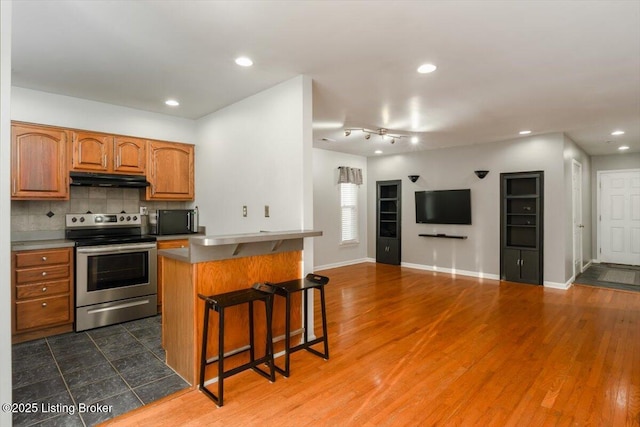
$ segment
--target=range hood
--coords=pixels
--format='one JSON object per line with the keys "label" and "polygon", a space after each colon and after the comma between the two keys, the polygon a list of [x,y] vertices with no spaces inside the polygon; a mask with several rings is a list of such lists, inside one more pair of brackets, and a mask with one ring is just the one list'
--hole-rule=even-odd
{"label": "range hood", "polygon": [[70,172],[70,185],[77,186],[110,187],[143,188],[150,185],[145,176],[137,175],[122,175],[116,174],[94,173]]}

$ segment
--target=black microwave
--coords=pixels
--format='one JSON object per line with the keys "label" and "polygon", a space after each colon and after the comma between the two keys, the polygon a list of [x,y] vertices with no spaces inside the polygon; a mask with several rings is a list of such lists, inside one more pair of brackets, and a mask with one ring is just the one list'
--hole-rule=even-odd
{"label": "black microwave", "polygon": [[155,235],[170,235],[198,233],[198,209],[166,209],[164,210],[149,211],[149,233]]}

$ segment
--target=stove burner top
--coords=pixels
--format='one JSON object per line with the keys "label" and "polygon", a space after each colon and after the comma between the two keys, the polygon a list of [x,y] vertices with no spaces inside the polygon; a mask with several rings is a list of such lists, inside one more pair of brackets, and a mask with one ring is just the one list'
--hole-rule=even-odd
{"label": "stove burner top", "polygon": [[66,221],[65,238],[75,241],[75,246],[90,246],[131,243],[152,242],[156,241],[156,236],[142,235],[141,218],[139,214],[129,214],[125,213],[115,214],[66,214]]}
{"label": "stove burner top", "polygon": [[136,236],[103,236],[87,238],[69,238],[75,241],[75,247],[90,246],[108,245],[117,244],[137,243],[150,242],[154,242],[157,240],[155,236],[140,235]]}

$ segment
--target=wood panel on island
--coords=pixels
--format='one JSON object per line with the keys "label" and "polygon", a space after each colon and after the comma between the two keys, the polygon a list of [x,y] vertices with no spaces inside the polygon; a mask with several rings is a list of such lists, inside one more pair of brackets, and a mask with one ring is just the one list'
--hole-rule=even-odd
{"label": "wood panel on island", "polygon": [[60,248],[58,249],[13,251],[11,256],[12,268],[12,342],[16,343],[72,331],[74,318],[73,248]]}
{"label": "wood panel on island", "polygon": [[[176,239],[174,240],[161,240],[157,241],[157,249],[160,250],[166,249],[187,248],[189,247],[189,239]],[[157,299],[158,313],[162,313],[163,286],[161,271],[162,271],[162,263],[165,259],[162,257],[158,257],[157,270]]]}
{"label": "wood panel on island", "polygon": [[[322,236],[322,232],[313,230],[251,233],[235,235],[193,237],[189,239],[189,247],[159,250],[161,270],[159,275],[163,289],[163,341],[167,363],[195,388],[199,373],[204,317],[204,304],[197,294],[212,295],[249,288],[256,283],[270,282],[274,283],[290,281],[303,277],[302,265],[303,239],[310,237]],[[240,307],[231,307],[226,314],[225,339],[225,352],[240,349],[247,345],[248,312]],[[285,319],[285,298],[279,298],[274,301],[272,328],[276,354],[284,349]],[[297,339],[303,335],[301,295],[292,295],[291,300],[291,317],[292,333]],[[255,354],[264,354],[266,331],[264,324],[256,324]],[[247,354],[242,353],[225,363],[225,369],[241,365],[249,360]],[[207,345],[207,354],[218,354],[217,340],[210,340]],[[205,373],[205,381],[217,377],[215,366],[208,366]],[[213,315],[209,322],[209,329],[218,330],[218,319]],[[264,318],[264,308],[257,305],[255,315],[257,319]]]}

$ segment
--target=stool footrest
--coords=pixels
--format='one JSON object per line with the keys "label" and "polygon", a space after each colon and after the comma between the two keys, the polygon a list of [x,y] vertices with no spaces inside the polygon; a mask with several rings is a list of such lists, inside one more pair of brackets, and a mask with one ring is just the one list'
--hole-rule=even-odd
{"label": "stool footrest", "polygon": [[[249,369],[253,369],[262,364],[269,364],[271,359],[270,357],[263,357],[250,362],[244,364],[226,371],[222,373],[223,378],[227,378],[245,370]],[[268,374],[267,379],[273,380]],[[265,373],[258,369],[259,373]]]}
{"label": "stool footrest", "polygon": [[[235,349],[223,354],[223,357],[226,358],[234,356],[251,350],[251,346],[249,345],[245,345],[245,346]],[[209,365],[215,363],[219,360],[219,356],[215,356],[210,358],[206,360],[206,365]]]}
{"label": "stool footrest", "polygon": [[321,343],[324,343],[325,338],[323,337],[319,337],[315,339],[307,342],[306,343],[302,343],[292,347],[289,349],[289,353],[293,353],[297,351],[305,349],[324,358],[326,358],[325,354],[311,348],[310,347],[310,346]]}

